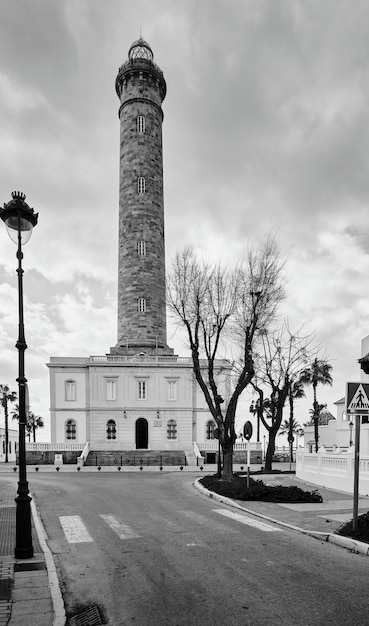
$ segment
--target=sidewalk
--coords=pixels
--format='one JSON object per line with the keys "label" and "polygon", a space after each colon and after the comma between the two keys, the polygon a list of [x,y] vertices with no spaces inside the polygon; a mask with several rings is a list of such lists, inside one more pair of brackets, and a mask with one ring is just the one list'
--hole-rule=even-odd
{"label": "sidewalk", "polygon": [[42,525],[40,521],[33,501],[31,501],[32,525],[32,538],[34,553],[33,558],[23,560],[14,558],[15,540],[16,512],[14,484],[1,479],[0,484],[0,626],[65,626],[65,614],[58,581],[52,556],[47,546]]}

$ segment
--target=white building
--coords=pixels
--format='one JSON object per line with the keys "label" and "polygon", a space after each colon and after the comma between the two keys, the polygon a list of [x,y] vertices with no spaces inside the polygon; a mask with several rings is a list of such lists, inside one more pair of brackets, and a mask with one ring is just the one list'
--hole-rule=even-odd
{"label": "white building", "polygon": [[[16,459],[16,454],[18,442],[18,430],[12,429],[8,429],[8,462],[14,463]],[[5,462],[6,453],[5,432],[5,428],[0,426],[0,463]]]}
{"label": "white building", "polygon": [[[296,475],[315,484],[334,488],[353,493],[354,465],[355,417],[346,413],[346,399],[343,397],[335,403],[337,411],[335,419],[327,419],[325,424],[319,424],[319,451],[315,454],[314,437],[314,426],[305,427],[304,436],[304,449],[299,450],[296,460]],[[360,432],[359,492],[363,495],[369,495],[369,421],[368,416],[361,417]],[[353,375],[352,380],[346,382],[356,382],[369,383],[369,367],[369,335],[361,341],[361,357],[359,361],[362,373]]]}

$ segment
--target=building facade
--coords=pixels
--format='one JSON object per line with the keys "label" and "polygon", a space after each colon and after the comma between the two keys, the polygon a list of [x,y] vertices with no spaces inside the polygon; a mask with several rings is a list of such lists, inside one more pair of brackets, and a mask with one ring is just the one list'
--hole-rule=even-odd
{"label": "building facade", "polygon": [[[18,430],[12,429],[8,429],[8,462],[14,463],[16,459],[16,455],[18,443]],[[6,456],[6,436],[4,427],[0,427],[0,463],[5,462]]]}
{"label": "building facade", "polygon": [[[130,46],[127,60],[119,69],[116,81],[116,91],[119,98],[120,140],[118,288],[118,305],[117,342],[106,355],[76,358],[51,357],[49,361],[51,405],[51,442],[89,443],[94,450],[175,450],[192,451],[194,442],[203,443],[214,438],[215,425],[193,373],[192,360],[174,355],[167,343],[162,138],[163,103],[166,93],[166,83],[161,69],[155,64],[151,48],[142,38]],[[220,361],[217,367],[221,394],[227,401],[230,389],[230,364]]]}

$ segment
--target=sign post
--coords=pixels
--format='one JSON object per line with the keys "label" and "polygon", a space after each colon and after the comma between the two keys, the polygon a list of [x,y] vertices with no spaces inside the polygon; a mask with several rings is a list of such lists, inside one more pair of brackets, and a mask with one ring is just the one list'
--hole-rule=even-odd
{"label": "sign post", "polygon": [[356,533],[358,526],[358,506],[359,484],[359,464],[360,442],[360,429],[361,415],[356,413],[355,418],[355,445],[354,468],[354,484],[353,507],[353,532]]}
{"label": "sign post", "polygon": [[361,417],[365,415],[369,415],[369,384],[359,382],[353,383],[348,382],[346,388],[346,412],[348,416],[355,415],[355,440],[354,463],[354,478],[353,501],[353,532],[356,533],[358,526],[358,508],[359,486],[359,472],[360,450],[360,431]]}
{"label": "sign post", "polygon": [[250,484],[250,469],[251,459],[250,444],[250,440],[252,436],[253,428],[251,421],[247,421],[244,426],[244,436],[247,441],[247,488],[249,488]]}

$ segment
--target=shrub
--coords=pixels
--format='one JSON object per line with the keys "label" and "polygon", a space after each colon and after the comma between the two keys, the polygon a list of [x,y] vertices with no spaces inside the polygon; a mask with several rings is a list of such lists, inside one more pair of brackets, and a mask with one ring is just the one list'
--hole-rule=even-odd
{"label": "shrub", "polygon": [[235,476],[232,481],[227,481],[219,479],[214,475],[212,476],[206,476],[200,480],[204,487],[221,495],[235,499],[245,501],[249,500],[273,502],[290,502],[294,503],[309,502],[319,503],[323,501],[321,496],[316,489],[311,492],[303,490],[297,486],[265,485],[263,481],[250,478],[249,488],[247,488],[246,479]]}
{"label": "shrub", "polygon": [[340,527],[336,532],[336,534],[351,537],[360,541],[367,543],[369,543],[369,512],[366,513],[359,516],[358,515],[357,528],[356,532],[353,531],[353,519]]}

